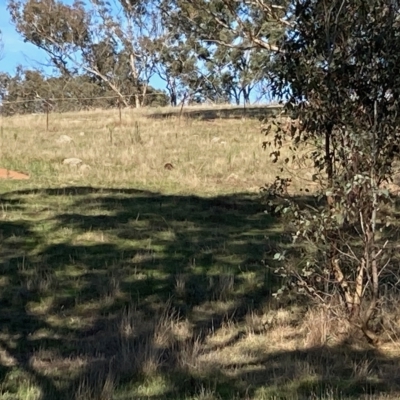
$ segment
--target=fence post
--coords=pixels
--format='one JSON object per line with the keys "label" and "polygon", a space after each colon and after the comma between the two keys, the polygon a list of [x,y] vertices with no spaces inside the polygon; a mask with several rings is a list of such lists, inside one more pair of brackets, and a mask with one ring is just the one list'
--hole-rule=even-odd
{"label": "fence post", "polygon": [[122,99],[118,98],[118,102],[119,114],[119,123],[121,127],[122,125],[122,114],[121,110],[122,106],[121,104],[121,100]]}
{"label": "fence post", "polygon": [[49,128],[49,104],[47,100],[45,100],[46,104],[46,132],[48,132]]}

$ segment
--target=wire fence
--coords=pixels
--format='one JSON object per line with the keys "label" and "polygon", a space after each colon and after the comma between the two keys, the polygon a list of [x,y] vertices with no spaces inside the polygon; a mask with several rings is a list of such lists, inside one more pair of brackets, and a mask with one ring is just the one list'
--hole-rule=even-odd
{"label": "wire fence", "polygon": [[[109,108],[117,108],[121,106],[134,106],[137,104],[136,95],[115,95],[91,96],[81,96],[77,97],[73,96],[55,97],[42,97],[32,98],[32,96],[28,96],[24,98],[8,99],[1,101],[0,106],[2,115],[7,116],[18,114],[34,113],[57,112],[79,111],[100,108],[106,109]],[[164,93],[159,92],[155,93],[149,93],[144,96],[139,95],[138,100],[141,106],[164,106],[168,104],[168,96]]]}
{"label": "wire fence", "polygon": [[[99,109],[111,109],[118,110],[119,123],[122,124],[123,115],[122,111],[128,107],[135,108],[134,95],[126,96],[101,96],[50,98],[49,99],[39,98],[18,99],[11,101],[0,101],[0,117],[7,117],[17,115],[32,114],[45,115],[46,130],[49,130],[49,126],[50,114],[57,113],[87,111]],[[210,107],[218,111],[223,111],[219,108],[226,106],[228,113],[231,109],[240,111],[244,117],[246,115],[251,116],[255,106],[268,108],[268,113],[277,114],[282,107],[278,105],[269,105],[268,107],[260,104],[245,105],[235,107],[225,104],[217,104],[210,102],[206,104],[199,104],[199,114],[202,108],[206,109]],[[154,100],[146,102],[143,106],[164,107],[169,104],[164,93],[150,93],[145,96]],[[197,103],[192,104],[184,98],[175,108],[175,113],[180,117],[184,114],[187,106],[194,105]]]}
{"label": "wire fence", "polygon": [[[110,95],[106,96],[89,96],[75,97],[27,98],[11,100],[4,100],[0,102],[0,117],[8,117],[16,115],[25,115],[29,114],[46,115],[46,130],[49,130],[49,116],[53,113],[60,113],[86,111],[102,109],[107,110],[111,109],[118,110],[120,123],[122,123],[122,110],[127,107],[135,108],[136,102],[136,95],[125,96]],[[147,93],[145,100],[140,102],[140,106],[164,106],[168,104],[168,98],[165,93],[156,92],[158,93]]]}

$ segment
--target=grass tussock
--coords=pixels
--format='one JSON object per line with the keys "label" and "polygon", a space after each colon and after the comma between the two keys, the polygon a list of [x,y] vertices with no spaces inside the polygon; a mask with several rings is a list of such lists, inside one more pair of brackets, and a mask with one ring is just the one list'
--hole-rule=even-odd
{"label": "grass tussock", "polygon": [[[398,302],[393,290],[386,296],[384,341],[380,349],[349,341],[350,332],[345,322],[322,308],[314,308],[297,299],[288,298],[286,303],[279,303],[270,296],[281,283],[265,266],[273,263],[274,250],[285,242],[285,221],[265,213],[266,202],[258,192],[260,187],[274,180],[282,165],[272,163],[261,146],[260,124],[252,113],[244,115],[229,108],[207,109],[197,108],[180,118],[166,110],[123,110],[121,125],[116,111],[94,111],[75,114],[50,115],[49,132],[45,131],[45,115],[32,115],[1,119],[1,167],[27,172],[31,178],[26,181],[1,181],[0,214],[0,399],[15,400],[87,399],[91,400],[154,399],[210,400],[223,399],[349,399],[398,399],[400,391],[400,363]],[[293,178],[295,191],[306,186],[309,172],[298,170],[284,172]],[[70,157],[80,158],[80,163],[67,165],[62,161]]]}

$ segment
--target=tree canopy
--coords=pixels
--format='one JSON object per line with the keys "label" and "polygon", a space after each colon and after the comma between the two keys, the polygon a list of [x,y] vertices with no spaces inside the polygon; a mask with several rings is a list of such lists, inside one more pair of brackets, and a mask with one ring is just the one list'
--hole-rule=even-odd
{"label": "tree canopy", "polygon": [[[150,80],[156,75],[164,81],[173,105],[183,98],[191,98],[197,101],[248,103],[252,92],[259,91],[258,95],[269,79],[268,72],[272,50],[276,47],[275,42],[283,33],[282,25],[265,19],[266,13],[255,4],[216,0],[208,1],[167,1],[163,0],[141,1],[117,1],[110,3],[98,0],[78,1],[68,4],[60,0],[8,0],[8,7],[12,21],[24,40],[47,52],[49,65],[54,66],[59,74],[67,75],[87,73],[111,89],[123,101],[128,85],[136,101],[136,106],[142,106]],[[274,13],[282,13],[275,6]],[[237,15],[245,19],[240,20]]]}

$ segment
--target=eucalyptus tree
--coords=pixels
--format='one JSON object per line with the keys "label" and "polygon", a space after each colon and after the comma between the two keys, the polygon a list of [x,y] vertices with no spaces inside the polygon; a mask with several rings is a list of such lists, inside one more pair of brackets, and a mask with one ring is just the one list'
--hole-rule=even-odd
{"label": "eucalyptus tree", "polygon": [[143,104],[150,80],[155,71],[153,54],[150,44],[157,36],[159,23],[158,14],[151,6],[144,7],[138,2],[117,2],[111,3],[100,0],[92,0],[88,2],[75,0],[71,5],[58,0],[9,0],[7,5],[17,30],[25,40],[44,50],[47,54],[49,63],[54,66],[65,76],[83,72],[91,74],[110,88],[125,106],[129,104],[126,96],[133,96],[137,107]]}
{"label": "eucalyptus tree", "polygon": [[[268,75],[264,73],[269,62],[270,48],[260,50],[260,46],[255,46],[239,25],[236,13],[240,14],[244,10],[254,9],[240,4],[245,2],[232,2],[228,5],[225,1],[218,0],[204,1],[160,0],[160,7],[169,30],[183,45],[188,47],[197,58],[197,73],[204,85],[196,90],[203,90],[205,96],[223,99],[238,103],[242,100],[248,103],[251,92],[256,84],[267,79]],[[262,25],[261,17],[254,14],[252,23],[257,19],[259,26],[259,33],[272,37],[279,36],[278,27],[272,28],[271,24]],[[197,85],[198,81],[194,80],[192,84]]]}
{"label": "eucalyptus tree", "polygon": [[273,87],[274,94],[286,99],[285,109],[297,121],[285,129],[280,125],[274,140],[281,143],[286,138],[292,140],[294,147],[302,143],[313,144],[314,150],[309,156],[320,179],[320,194],[327,196],[328,204],[320,210],[301,210],[293,204],[286,211],[294,210],[295,240],[308,242],[309,246],[297,268],[285,269],[285,274],[294,275],[298,289],[328,306],[333,298],[340,298],[352,325],[360,328],[370,341],[376,342],[377,338],[370,324],[379,311],[382,286],[390,285],[390,279],[382,285],[388,276],[397,276],[392,267],[386,217],[381,212],[381,203],[389,200],[389,194],[381,185],[391,180],[394,163],[398,156],[400,141],[398,106],[400,95],[400,2],[389,0],[364,1],[358,0],[296,0],[290,7],[291,19],[283,39],[279,42],[275,60]]}
{"label": "eucalyptus tree", "polygon": [[[292,222],[295,228],[292,240],[309,243],[307,249],[299,262],[288,261],[284,252],[275,254],[275,258],[284,262],[283,275],[293,277],[296,289],[332,309],[332,299],[338,299],[352,325],[361,329],[370,341],[377,339],[370,324],[374,316],[378,314],[383,280],[386,286],[392,284],[388,276],[399,277],[392,268],[390,246],[380,205],[391,197],[382,187],[383,183],[391,180],[393,168],[400,147],[399,116],[398,112],[400,93],[400,0],[295,0],[291,1],[251,0],[242,1],[230,0],[176,0],[184,29],[195,32],[197,39],[220,48],[259,51],[264,56],[256,71],[271,81],[273,95],[282,100],[286,114],[293,122],[275,121],[273,138],[267,138],[265,144],[274,144],[279,148],[272,153],[275,160],[280,156],[279,146],[290,140],[294,151],[302,145],[312,146],[314,151],[307,153],[314,167],[320,195],[328,200],[326,205],[304,210],[291,201],[280,210],[293,215]],[[271,134],[270,125],[266,133]]]}
{"label": "eucalyptus tree", "polygon": [[164,34],[161,38],[153,43],[153,50],[156,58],[155,69],[157,74],[164,82],[170,97],[170,102],[172,106],[176,106],[179,100],[184,98],[189,88],[190,81],[198,78],[198,71],[197,58],[191,47],[184,39],[165,29]]}

